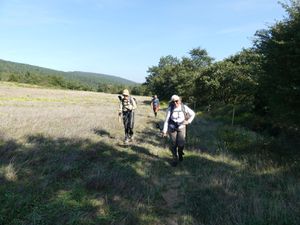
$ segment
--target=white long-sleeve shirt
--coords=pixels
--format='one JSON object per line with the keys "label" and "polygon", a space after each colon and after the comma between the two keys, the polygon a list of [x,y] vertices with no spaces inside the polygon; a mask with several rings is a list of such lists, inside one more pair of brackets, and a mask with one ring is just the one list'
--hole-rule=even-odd
{"label": "white long-sleeve shirt", "polygon": [[[176,107],[175,106],[171,116],[171,108],[170,106],[167,110],[165,122],[164,121],[163,133],[166,133],[168,130],[169,124],[169,120],[170,118],[179,125],[179,129],[183,128],[185,125],[182,123],[185,121],[185,117],[184,112],[189,115],[189,119],[187,120],[188,124],[192,122],[195,116],[195,112],[187,106],[183,104],[180,104],[180,106]],[[185,109],[183,112],[182,107],[186,107],[183,109]]]}

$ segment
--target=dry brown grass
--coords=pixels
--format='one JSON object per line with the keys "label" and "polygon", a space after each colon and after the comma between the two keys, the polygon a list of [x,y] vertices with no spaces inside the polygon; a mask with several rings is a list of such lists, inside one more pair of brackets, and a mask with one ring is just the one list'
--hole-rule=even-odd
{"label": "dry brown grass", "polygon": [[[23,140],[30,136],[38,134],[53,138],[85,138],[95,140],[104,139],[110,137],[110,142],[114,138],[118,140],[123,139],[123,129],[122,124],[118,122],[118,100],[117,95],[106,94],[102,93],[61,90],[15,87],[8,86],[4,84],[0,84],[0,131],[8,138],[12,138],[16,140]],[[146,117],[151,115],[150,106],[139,104],[136,119],[136,130],[138,134],[145,126],[142,122]],[[148,98],[145,97],[137,97],[138,102],[141,103]],[[101,130],[108,132],[108,135],[101,135]]]}

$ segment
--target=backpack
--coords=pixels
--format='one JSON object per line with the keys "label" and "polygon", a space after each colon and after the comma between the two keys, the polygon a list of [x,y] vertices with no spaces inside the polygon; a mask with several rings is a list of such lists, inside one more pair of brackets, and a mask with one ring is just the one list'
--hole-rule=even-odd
{"label": "backpack", "polygon": [[134,101],[136,105],[136,107],[138,103],[135,97],[130,96],[130,102],[132,105]]}
{"label": "backpack", "polygon": [[[135,102],[136,107],[137,109],[137,102],[136,98],[135,98],[131,96],[129,96],[128,102],[125,103],[124,99],[123,97],[119,97],[120,100],[124,111],[125,108],[129,109],[127,107],[128,103],[129,104],[133,106]],[[132,110],[131,108],[130,110]]]}
{"label": "backpack", "polygon": [[[135,97],[130,96],[129,99],[130,103],[133,104],[133,100],[136,104],[137,106],[137,101]],[[122,95],[118,95],[119,100],[120,100],[122,103],[124,99]]]}
{"label": "backpack", "polygon": [[[188,120],[190,118],[190,114],[187,112],[186,111],[185,107],[186,105],[182,103],[181,105],[181,109],[184,114],[185,120]],[[172,103],[171,102],[169,106],[171,110],[170,111],[170,117],[169,121],[171,120],[171,116],[173,113],[175,107],[176,106]]]}

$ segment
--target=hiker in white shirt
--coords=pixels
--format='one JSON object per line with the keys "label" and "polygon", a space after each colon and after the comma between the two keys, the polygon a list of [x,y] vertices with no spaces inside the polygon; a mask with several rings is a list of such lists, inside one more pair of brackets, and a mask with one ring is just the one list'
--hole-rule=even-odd
{"label": "hiker in white shirt", "polygon": [[180,97],[177,95],[173,95],[171,98],[170,104],[167,110],[166,116],[163,129],[163,136],[167,136],[167,132],[169,134],[171,141],[171,150],[173,158],[172,166],[176,166],[178,161],[182,161],[184,153],[183,151],[185,143],[186,133],[186,125],[190,124],[193,120],[195,116],[195,112],[186,105],[182,104]]}

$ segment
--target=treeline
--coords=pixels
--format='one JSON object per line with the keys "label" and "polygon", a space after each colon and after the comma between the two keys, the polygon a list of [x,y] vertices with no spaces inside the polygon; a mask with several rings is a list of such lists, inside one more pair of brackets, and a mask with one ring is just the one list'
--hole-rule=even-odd
{"label": "treeline", "polygon": [[221,61],[217,62],[209,55],[205,49],[197,48],[191,50],[188,57],[177,58],[170,55],[160,58],[158,65],[150,67],[148,71],[149,75],[146,79],[146,84],[150,92],[158,95],[161,99],[168,100],[172,94],[178,94],[183,97],[183,101],[187,102],[193,107],[214,111],[222,109],[222,113],[230,115],[230,123],[239,123],[253,129],[263,131],[267,130],[275,135],[279,133],[299,134],[300,123],[300,5],[299,0],[291,0],[289,4],[282,4],[288,14],[284,19],[265,29],[256,32],[252,48],[243,49],[239,52]]}
{"label": "treeline", "polygon": [[67,89],[78,90],[83,90],[87,91],[92,89],[91,88],[79,82],[73,81],[68,80],[60,76],[52,75],[45,75],[47,76],[36,74],[32,74],[28,71],[23,74],[17,74],[1,75],[1,80],[3,81],[14,82],[31,84],[49,87],[55,87]]}
{"label": "treeline", "polygon": [[88,84],[79,80],[65,78],[65,77],[57,75],[41,75],[37,73],[33,74],[27,71],[28,72],[15,74],[16,73],[4,74],[5,73],[0,74],[0,80],[4,81],[30,84],[48,87],[52,87],[65,89],[76,90],[88,91],[101,92],[116,94],[120,93],[123,89],[127,88],[131,90],[132,94],[137,95],[141,95],[146,93],[145,87],[143,87],[140,85],[132,85],[105,83],[98,83],[91,85]]}
{"label": "treeline", "polygon": [[55,87],[75,90],[94,91],[110,93],[119,93],[122,89],[126,88],[134,90],[136,94],[141,94],[142,89],[139,84],[129,80],[122,78],[114,76],[102,74],[82,72],[66,72],[49,69],[30,65],[0,60],[0,80],[5,81],[25,83],[39,85],[49,87]]}

